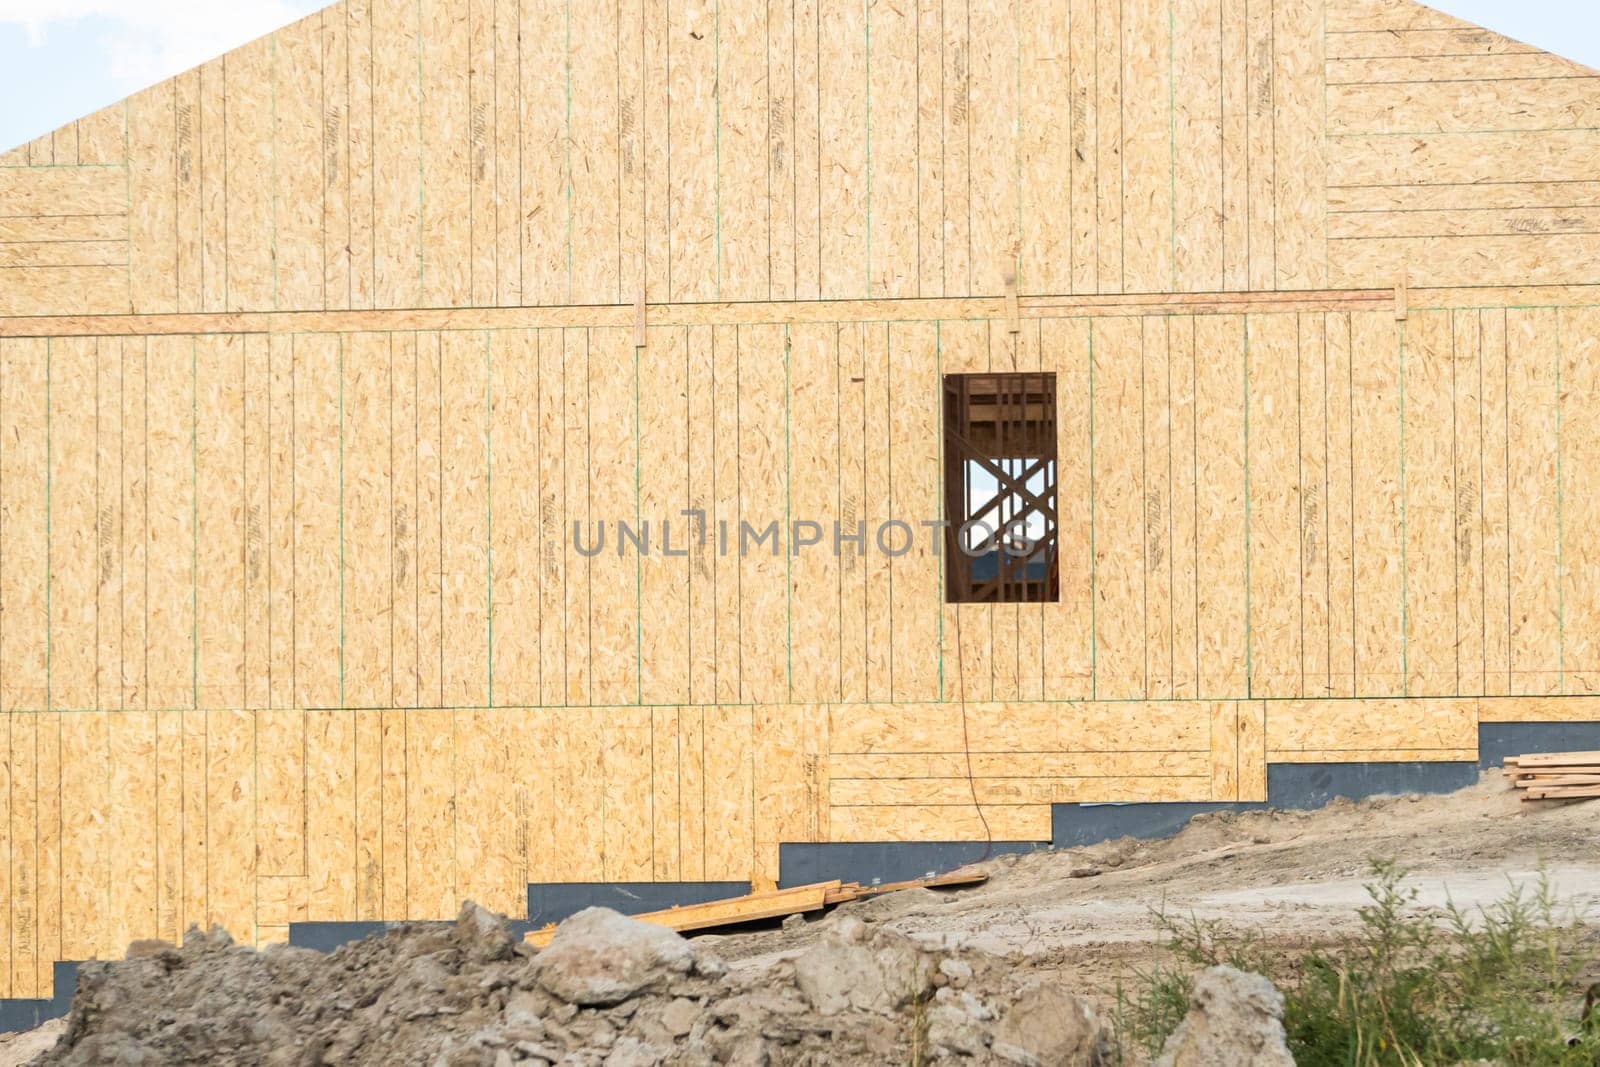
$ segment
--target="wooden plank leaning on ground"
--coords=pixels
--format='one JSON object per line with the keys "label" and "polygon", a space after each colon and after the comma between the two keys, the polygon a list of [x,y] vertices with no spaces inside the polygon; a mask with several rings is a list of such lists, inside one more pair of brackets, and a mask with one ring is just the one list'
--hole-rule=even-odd
{"label": "wooden plank leaning on ground", "polygon": [[[952,888],[983,884],[988,874],[968,868],[962,868],[936,877],[871,886],[833,881],[756,893],[699,904],[687,905],[633,916],[636,920],[666,927],[680,932],[697,931],[817,911],[854,900],[910,888]],[[526,933],[525,942],[541,948],[549,944],[556,930],[556,923]]]}

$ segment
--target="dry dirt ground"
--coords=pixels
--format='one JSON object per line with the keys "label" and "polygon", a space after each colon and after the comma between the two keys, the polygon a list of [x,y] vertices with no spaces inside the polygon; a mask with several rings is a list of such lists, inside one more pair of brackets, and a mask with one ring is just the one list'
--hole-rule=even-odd
{"label": "dry dirt ground", "polygon": [[[738,1033],[718,1001],[746,1003],[770,992],[763,1024],[787,1011],[795,1057],[774,1054],[769,1062],[859,1062],[830,1054],[825,1034],[848,1029],[845,1015],[829,1021],[795,976],[807,951],[855,938],[881,954],[888,936],[918,947],[936,960],[968,960],[978,969],[969,991],[991,999],[1003,1024],[1021,989],[1039,978],[1080,995],[1107,1012],[1118,981],[1152,962],[1157,951],[1154,912],[1221,920],[1232,928],[1257,930],[1272,951],[1291,952],[1352,927],[1373,859],[1394,860],[1407,870],[1423,909],[1489,904],[1511,887],[1549,879],[1563,905],[1588,920],[1600,945],[1600,802],[1523,805],[1493,771],[1473,788],[1450,796],[1382,798],[1304,813],[1266,812],[1201,816],[1175,837],[1159,841],[1119,840],[1088,848],[991,859],[987,884],[957,891],[911,890],[848,904],[826,917],[691,939],[694,950],[720,961],[677,977],[634,1009],[584,1008],[574,1022],[616,1027],[631,1042],[628,1018],[646,1019],[663,1004],[682,1008],[684,1029],[673,1062],[701,1062],[683,1052],[684,1043],[718,1036],[733,1052],[704,1062],[737,1062]],[[394,934],[393,957],[445,959],[455,975],[440,988],[465,988],[479,947],[436,927],[430,934]],[[355,986],[362,959],[379,960],[377,947],[339,953],[326,967],[311,956],[295,956],[295,967],[312,969],[321,996],[339,999],[338,971]],[[31,1033],[0,1038],[0,1066],[24,1062],[49,1048],[65,1028],[61,1022]],[[477,995],[461,1009],[462,1018],[507,1011],[505,997]],[[354,1024],[318,1008],[316,1024],[336,1045]],[[263,971],[284,970],[273,955],[230,950],[232,958]],[[538,968],[538,959],[502,957],[509,990],[518,988],[515,967]],[[528,981],[546,1009],[570,1020],[570,1009]],[[406,1008],[412,1034],[424,1035],[430,1019]],[[93,1018],[74,1018],[76,1041],[98,1025]],[[169,1004],[123,1005],[158,1017]],[[216,1062],[256,1062],[215,1049]],[[881,1054],[905,1052],[891,1033]],[[431,1054],[418,1062],[474,1062]],[[49,1062],[92,1062],[55,1052]],[[438,1025],[457,1025],[452,1015],[440,1015]]]}
{"label": "dry dirt ground", "polygon": [[[1056,970],[1079,991],[1098,998],[1114,996],[1116,979],[1152,959],[1157,932],[1154,913],[1221,921],[1231,928],[1260,931],[1269,945],[1289,950],[1325,940],[1356,923],[1356,909],[1367,903],[1372,860],[1394,860],[1409,873],[1405,883],[1419,891],[1418,906],[1442,911],[1450,903],[1471,909],[1501,899],[1514,884],[1531,890],[1546,877],[1565,906],[1600,930],[1600,801],[1530,804],[1520,801],[1493,770],[1474,788],[1443,796],[1407,796],[1336,802],[1318,811],[1202,814],[1174,837],[1153,841],[1121,839],[1082,849],[998,857],[985,864],[992,878],[982,887],[949,893],[908,891],[848,906],[856,916],[868,917],[930,944],[977,949],[1013,958],[1027,967]],[[715,949],[728,961],[794,950],[808,937],[804,927],[780,933],[757,933],[719,939]]]}

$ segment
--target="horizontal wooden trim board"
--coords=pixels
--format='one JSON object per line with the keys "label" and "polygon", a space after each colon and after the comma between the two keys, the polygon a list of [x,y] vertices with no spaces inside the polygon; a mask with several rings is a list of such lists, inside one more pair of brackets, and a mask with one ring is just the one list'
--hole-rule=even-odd
{"label": "horizontal wooden trim board", "polygon": [[[125,336],[197,336],[213,334],[291,334],[500,330],[554,328],[635,328],[638,309],[636,304],[555,306],[125,315],[0,316],[0,339]],[[1018,311],[1022,319],[1107,318],[1176,315],[1223,315],[1376,311],[1393,303],[1393,284],[1380,288],[1222,293],[1130,294],[1115,297],[1056,295],[1018,298]],[[978,298],[647,304],[646,316],[649,327],[1005,320],[1006,297]],[[1529,307],[1579,307],[1600,305],[1600,284],[1519,286],[1409,287],[1411,306],[1418,310],[1457,310]]]}
{"label": "horizontal wooden trim board", "polygon": [[[137,336],[225,334],[268,334],[557,328],[635,328],[638,311],[637,304],[600,305],[176,314],[0,317],[0,337]],[[962,298],[648,304],[644,315],[649,327],[908,321],[1006,319],[1008,310],[1006,297]],[[1386,289],[1347,289],[1343,290],[1098,296],[1036,296],[1017,299],[1021,318],[1104,317],[1163,315],[1251,314],[1374,310],[1393,295]]]}

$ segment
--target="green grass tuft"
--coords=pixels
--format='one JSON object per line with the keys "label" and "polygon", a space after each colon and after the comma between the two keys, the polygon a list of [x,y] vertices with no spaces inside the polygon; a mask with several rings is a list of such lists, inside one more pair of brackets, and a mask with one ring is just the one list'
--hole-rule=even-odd
{"label": "green grass tuft", "polygon": [[1118,989],[1118,1034],[1124,1053],[1136,1049],[1153,1058],[1186,1013],[1195,970],[1222,964],[1267,975],[1285,995],[1285,1031],[1298,1067],[1410,1067],[1490,1061],[1512,1067],[1600,1067],[1600,1019],[1580,1020],[1581,978],[1591,961],[1576,917],[1562,915],[1546,878],[1531,893],[1515,886],[1493,904],[1470,911],[1451,905],[1440,918],[1416,911],[1417,892],[1403,885],[1404,872],[1391,862],[1375,862],[1357,931],[1294,958],[1271,954],[1257,933],[1230,933],[1220,923],[1156,913],[1161,949],[1157,963]]}

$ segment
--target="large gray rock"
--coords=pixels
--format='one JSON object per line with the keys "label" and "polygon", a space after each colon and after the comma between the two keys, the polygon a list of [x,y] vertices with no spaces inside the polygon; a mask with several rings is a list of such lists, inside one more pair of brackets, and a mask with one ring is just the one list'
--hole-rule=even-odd
{"label": "large gray rock", "polygon": [[938,989],[927,1011],[927,1037],[929,1046],[937,1053],[953,1053],[965,1056],[982,1056],[987,1050],[990,1037],[982,1024],[993,1018],[992,1013],[982,1000],[969,992],[946,988]]}
{"label": "large gray rock", "polygon": [[565,1002],[581,1006],[605,1006],[619,1003],[643,991],[663,988],[672,977],[692,972],[696,957],[689,943],[673,930],[631,919],[607,908],[588,908],[559,924],[548,947],[536,956],[533,966],[538,985]]}
{"label": "large gray rock", "polygon": [[997,1056],[1017,1064],[1056,1067],[1099,1067],[1112,1062],[1110,1035],[1089,1003],[1054,984],[1040,983],[1024,989],[1014,1000],[994,1027],[993,1050]]}
{"label": "large gray rock", "polygon": [[460,908],[453,937],[469,960],[476,963],[510,959],[513,954],[515,940],[504,918],[468,900]]}
{"label": "large gray rock", "polygon": [[854,1011],[887,1014],[916,999],[924,997],[932,988],[935,963],[904,936],[886,931],[872,931],[858,920],[847,918],[839,922],[827,936],[808,948],[792,962],[797,986],[818,1013],[825,1016]]}
{"label": "large gray rock", "polygon": [[661,1026],[671,1037],[676,1038],[688,1035],[701,1014],[701,1006],[693,1000],[682,998],[675,998],[663,1008],[660,1017]]}
{"label": "large gray rock", "polygon": [[1267,978],[1220,965],[1196,976],[1188,1014],[1167,1041],[1155,1067],[1293,1067],[1294,1061],[1287,1047],[1282,1022],[1284,999]]}
{"label": "large gray rock", "polygon": [[604,1067],[656,1067],[664,1057],[663,1051],[631,1036],[624,1036],[615,1043],[604,1061]]}

